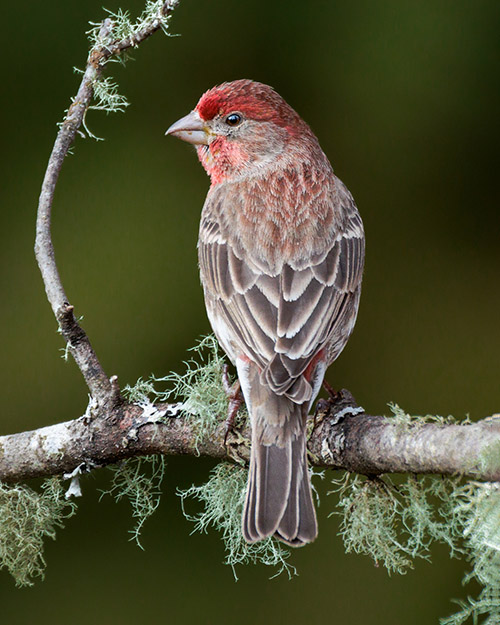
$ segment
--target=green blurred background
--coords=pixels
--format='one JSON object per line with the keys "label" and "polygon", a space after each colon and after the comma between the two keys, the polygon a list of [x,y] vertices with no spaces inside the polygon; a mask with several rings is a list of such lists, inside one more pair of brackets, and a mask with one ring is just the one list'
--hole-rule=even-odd
{"label": "green blurred background", "polygon": [[[332,386],[349,388],[370,413],[388,412],[387,402],[394,401],[413,414],[433,413],[482,418],[500,410],[498,387],[500,232],[498,168],[499,122],[500,3],[496,0],[411,1],[184,1],[174,15],[170,29],[182,36],[168,39],[158,33],[134,53],[135,61],[112,69],[131,105],[124,116],[90,112],[86,122],[105,142],[80,139],[64,165],[54,204],[53,237],[63,282],[108,374],[117,374],[123,385],[141,377],[181,369],[188,348],[208,329],[196,265],[196,243],[199,215],[209,182],[190,147],[164,136],[165,129],[194,106],[201,92],[219,82],[247,76],[270,84],[311,124],[336,171],[352,191],[364,219],[367,238],[366,276],[357,327],[348,347],[327,375]],[[406,577],[390,576],[364,556],[344,555],[336,518],[326,518],[336,505],[327,483],[317,485],[322,493],[319,540],[291,556],[300,576],[269,580],[270,571],[262,566],[239,567],[240,582],[235,583],[217,533],[189,536],[193,526],[183,519],[174,489],[205,481],[213,463],[200,458],[169,458],[163,503],[143,532],[144,553],[127,540],[132,521],[126,504],[98,503],[98,489],[107,484],[105,471],[85,479],[78,513],[46,548],[47,576],[32,589],[18,590],[7,573],[0,573],[1,623],[18,625],[32,622],[58,624],[163,622],[182,623],[260,623],[429,624],[454,610],[449,598],[466,595],[459,583],[466,565],[449,559],[445,548],[433,550],[433,565],[421,561]],[[3,6],[2,123],[3,153],[0,224],[0,344],[2,348],[2,434],[37,427],[79,416],[85,409],[88,394],[75,365],[61,360],[61,345],[33,255],[35,212],[42,177],[60,118],[79,85],[72,66],[83,67],[86,58],[88,22],[103,19],[102,0],[53,0],[48,3],[13,3]],[[105,6],[140,12],[142,2],[109,0]]]}

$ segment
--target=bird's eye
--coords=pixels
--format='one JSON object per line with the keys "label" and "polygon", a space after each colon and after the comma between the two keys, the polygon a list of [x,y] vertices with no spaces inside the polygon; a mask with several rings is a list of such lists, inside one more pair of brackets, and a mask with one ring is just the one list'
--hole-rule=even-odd
{"label": "bird's eye", "polygon": [[241,123],[242,119],[241,115],[237,113],[233,113],[231,114],[230,114],[226,117],[225,122],[226,124],[233,127],[238,125]]}

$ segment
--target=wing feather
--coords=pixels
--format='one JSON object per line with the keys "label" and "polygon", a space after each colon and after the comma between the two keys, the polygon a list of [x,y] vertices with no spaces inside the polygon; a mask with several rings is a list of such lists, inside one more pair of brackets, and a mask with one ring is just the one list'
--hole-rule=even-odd
{"label": "wing feather", "polygon": [[286,394],[299,404],[311,398],[312,388],[303,374],[320,350],[325,349],[329,363],[337,357],[352,331],[357,311],[364,260],[364,236],[362,223],[351,196],[342,184],[336,178],[336,209],[343,219],[332,223],[330,232],[318,232],[318,248],[326,241],[330,245],[321,252],[310,253],[308,259],[301,255],[298,248],[295,257],[283,262],[280,271],[276,271],[276,259],[265,263],[254,255],[259,242],[245,250],[242,242],[228,225],[228,220],[219,213],[225,205],[219,193],[212,205],[209,196],[205,205],[200,229],[199,252],[200,269],[205,292],[208,313],[214,330],[233,362],[242,355],[256,362],[261,370],[261,379],[279,394]]}
{"label": "wing feather", "polygon": [[283,268],[280,283],[282,298],[287,302],[294,302],[300,297],[309,286],[314,274],[311,268],[307,268],[303,270],[294,271],[287,263]]}
{"label": "wing feather", "polygon": [[281,290],[282,296],[277,313],[277,320],[275,320],[275,334],[277,340],[280,337],[293,338],[307,323],[310,316],[314,311],[326,288],[314,278],[302,294],[294,300],[288,302],[285,298]]}
{"label": "wing feather", "polygon": [[247,263],[246,263],[241,259],[237,257],[233,250],[229,249],[228,252],[228,260],[230,276],[232,281],[234,290],[239,294],[243,294],[255,284],[259,276],[251,270]]}
{"label": "wing feather", "polygon": [[318,264],[311,267],[312,273],[317,280],[326,286],[330,286],[334,283],[337,272],[340,252],[340,245],[337,239],[323,261]]}

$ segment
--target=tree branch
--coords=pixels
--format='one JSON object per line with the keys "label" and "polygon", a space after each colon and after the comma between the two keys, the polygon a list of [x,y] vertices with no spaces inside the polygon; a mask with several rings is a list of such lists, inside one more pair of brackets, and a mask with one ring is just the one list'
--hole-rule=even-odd
{"label": "tree branch", "polygon": [[[225,425],[224,418],[215,424],[213,433],[200,439],[195,420],[187,416],[178,416],[181,411],[180,404],[138,404],[124,403],[100,413],[96,403],[91,403],[86,414],[78,419],[27,432],[0,437],[0,481],[10,482],[69,473],[77,467],[87,470],[116,463],[127,458],[152,454],[179,455],[201,455],[223,460],[247,462],[249,457],[250,433],[248,429],[230,433],[224,446]],[[350,392],[343,391],[321,412],[308,442],[311,465],[346,470],[369,475],[388,473],[432,473],[448,475],[458,474],[476,479],[500,481],[500,462],[487,462],[488,451],[500,448],[500,415],[471,424],[405,423],[396,417],[370,416],[357,406]]]}
{"label": "tree branch", "polygon": [[161,28],[166,26],[166,22],[178,4],[178,0],[169,0],[157,4],[157,15],[149,15],[149,19],[140,21],[133,33],[118,39],[113,39],[114,21],[108,17],[100,27],[95,46],[91,49],[79,89],[60,127],[48,164],[42,186],[38,208],[36,230],[35,253],[45,287],[48,299],[68,347],[86,382],[91,394],[100,405],[112,404],[121,400],[117,385],[112,385],[104,371],[84,331],[78,324],[63,287],[56,263],[51,234],[51,212],[55,189],[63,162],[92,101],[96,84],[101,77],[104,67],[112,56],[118,56],[130,47],[135,47]]}

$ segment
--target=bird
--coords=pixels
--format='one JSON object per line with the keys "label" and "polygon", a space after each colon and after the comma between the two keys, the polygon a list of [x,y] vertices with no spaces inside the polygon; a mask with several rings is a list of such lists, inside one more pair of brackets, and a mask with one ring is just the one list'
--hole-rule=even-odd
{"label": "bird", "polygon": [[194,145],[211,183],[201,214],[198,245],[198,261],[208,318],[220,345],[236,369],[251,423],[251,445],[248,481],[242,517],[242,536],[250,544],[273,536],[294,548],[312,542],[318,535],[317,521],[306,455],[306,419],[321,388],[327,367],[339,356],[353,330],[358,312],[365,253],[365,238],[362,220],[351,193],[335,174],[312,129],[272,87],[252,80],[243,79],[223,83],[206,91],[191,112],[170,126],[166,133]]}

